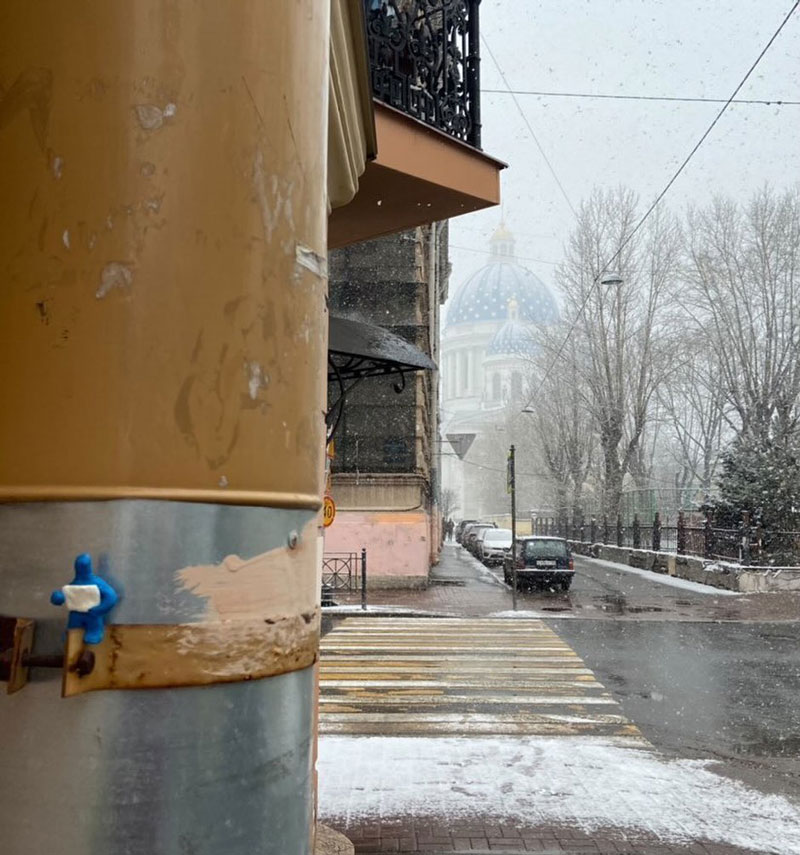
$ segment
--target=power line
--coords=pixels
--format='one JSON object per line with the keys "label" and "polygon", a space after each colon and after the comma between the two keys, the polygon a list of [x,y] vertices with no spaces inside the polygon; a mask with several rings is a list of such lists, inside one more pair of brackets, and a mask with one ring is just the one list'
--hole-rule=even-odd
{"label": "power line", "polygon": [[556,172],[539,141],[529,121],[517,99],[515,92],[511,88],[502,69],[499,64],[488,42],[483,34],[481,34],[481,39],[495,66],[502,79],[507,91],[511,96],[532,138],[547,166],[553,178],[573,215],[577,218],[577,213]]}
{"label": "power line", "polygon": [[[462,463],[484,470],[500,473],[506,473],[507,471],[506,467],[500,468],[489,466],[461,458]],[[548,478],[550,477],[549,473],[521,472],[516,472],[516,476],[521,476],[537,478]]]}
{"label": "power line", "polygon": [[[514,260],[523,260],[550,265],[557,266],[561,262],[550,261],[536,258],[517,255],[512,256]],[[462,246],[450,243],[449,248],[489,255],[492,254],[490,250],[477,249],[477,248]]]}
{"label": "power line", "polygon": [[637,101],[690,103],[710,103],[759,105],[776,106],[800,106],[800,101],[783,99],[726,99],[702,97],[680,96],[658,96],[597,93],[563,92],[532,90],[487,89],[482,88],[480,92],[490,94],[507,94],[582,99]]}
{"label": "power line", "polygon": [[610,267],[641,228],[673,185],[720,119],[785,26],[800,4],[800,0],[796,0],[791,8],[741,80],[692,149],[633,229],[598,273],[588,291],[557,353],[545,372],[537,388],[536,395],[540,392],[551,371],[561,354],[586,307],[589,299],[604,273],[608,271]]}

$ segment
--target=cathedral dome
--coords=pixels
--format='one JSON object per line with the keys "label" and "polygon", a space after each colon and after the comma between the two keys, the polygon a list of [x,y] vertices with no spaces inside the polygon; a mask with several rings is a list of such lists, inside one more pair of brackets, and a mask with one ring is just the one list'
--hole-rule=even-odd
{"label": "cathedral dome", "polygon": [[506,317],[509,300],[513,298],[518,302],[520,321],[533,324],[549,325],[558,322],[559,316],[557,304],[549,288],[534,274],[514,261],[514,242],[511,234],[502,224],[491,239],[491,258],[489,263],[468,278],[456,292],[449,306],[447,316],[447,326],[466,324],[503,321]]}
{"label": "cathedral dome", "polygon": [[536,344],[530,327],[517,320],[508,320],[494,336],[487,350],[487,356],[511,355],[516,356],[531,356],[536,350]]}
{"label": "cathedral dome", "polygon": [[487,356],[515,356],[522,357],[531,356],[537,348],[533,332],[530,326],[519,319],[519,302],[513,297],[508,302],[507,307],[508,319],[493,337],[487,350]]}

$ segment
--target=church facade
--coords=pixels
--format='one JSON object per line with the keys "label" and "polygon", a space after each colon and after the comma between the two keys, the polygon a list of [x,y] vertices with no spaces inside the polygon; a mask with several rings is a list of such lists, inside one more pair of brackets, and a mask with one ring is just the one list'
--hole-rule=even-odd
{"label": "church facade", "polygon": [[[558,305],[550,289],[533,273],[516,261],[513,234],[502,224],[490,239],[490,257],[488,263],[464,281],[449,301],[441,342],[442,448],[442,487],[454,492],[457,518],[484,517],[497,513],[495,496],[506,478],[499,465],[507,439],[503,434],[503,424],[516,403],[522,409],[536,349],[534,330],[538,326],[550,326],[559,322]],[[455,456],[446,440],[447,434],[476,434],[475,444],[462,461]]]}

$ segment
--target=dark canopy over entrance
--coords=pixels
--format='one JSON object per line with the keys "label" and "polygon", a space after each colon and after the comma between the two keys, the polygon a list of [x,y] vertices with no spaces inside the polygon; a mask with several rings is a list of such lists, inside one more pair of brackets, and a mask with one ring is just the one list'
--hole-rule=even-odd
{"label": "dark canopy over entrance", "polygon": [[330,315],[329,325],[328,382],[339,386],[339,397],[328,406],[327,419],[330,438],[336,430],[346,395],[366,377],[397,375],[398,379],[394,386],[396,392],[401,392],[405,385],[405,373],[414,371],[436,369],[436,364],[417,347],[399,336],[379,326]]}

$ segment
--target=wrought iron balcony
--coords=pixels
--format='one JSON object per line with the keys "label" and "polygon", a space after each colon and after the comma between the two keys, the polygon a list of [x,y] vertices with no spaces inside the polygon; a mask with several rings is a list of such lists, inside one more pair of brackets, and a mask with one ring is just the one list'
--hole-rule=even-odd
{"label": "wrought iron balcony", "polygon": [[476,148],[480,148],[479,11],[480,0],[365,0],[367,32],[373,92],[377,99]]}

